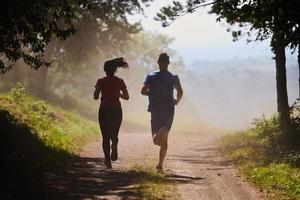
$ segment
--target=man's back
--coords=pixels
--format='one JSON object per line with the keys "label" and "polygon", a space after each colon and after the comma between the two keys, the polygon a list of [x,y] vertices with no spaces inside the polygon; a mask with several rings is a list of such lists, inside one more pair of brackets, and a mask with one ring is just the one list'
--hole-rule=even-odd
{"label": "man's back", "polygon": [[144,84],[148,86],[149,88],[149,106],[148,111],[152,112],[154,111],[169,110],[173,110],[174,108],[174,98],[173,94],[174,88],[175,85],[179,84],[179,81],[178,76],[174,76],[171,72],[167,71],[156,71],[148,74]]}

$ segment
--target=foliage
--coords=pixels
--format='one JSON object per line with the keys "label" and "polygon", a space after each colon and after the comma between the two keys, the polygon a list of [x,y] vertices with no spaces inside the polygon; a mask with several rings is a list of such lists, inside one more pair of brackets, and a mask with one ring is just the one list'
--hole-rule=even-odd
{"label": "foliage", "polygon": [[75,32],[72,23],[72,19],[75,18],[73,9],[69,1],[51,0],[43,0],[45,1],[33,0],[28,1],[26,0],[6,0],[1,2],[0,11],[0,31],[1,35],[0,40],[0,53],[1,57],[0,62],[0,69],[2,73],[6,72],[11,66],[9,62],[14,62],[22,58],[29,65],[36,68],[48,63],[44,61],[43,56],[45,47],[50,40],[51,37],[56,37],[61,39],[65,39],[71,34]]}
{"label": "foliage", "polygon": [[[68,112],[58,107],[53,106],[43,101],[38,100],[30,96],[21,85],[18,85],[8,93],[0,95],[0,153],[1,167],[0,174],[1,198],[7,199],[13,198],[20,199],[27,196],[32,197],[41,193],[45,186],[43,180],[46,171],[50,171],[57,170],[64,166],[66,160],[72,157],[74,152],[80,149],[80,147],[98,136],[98,126],[94,123],[88,121],[79,116],[75,113]],[[37,193],[32,193],[32,188],[38,191]]]}
{"label": "foliage", "polygon": [[300,133],[300,102],[299,100],[297,101],[292,105],[291,109],[291,113],[290,113],[292,121],[292,126],[295,130],[296,132]]}
{"label": "foliage", "polygon": [[[272,199],[300,199],[300,173],[299,169],[300,165],[300,153],[299,142],[297,147],[288,143],[287,144],[284,138],[285,134],[281,131],[278,116],[274,116],[269,119],[263,118],[255,121],[255,127],[249,130],[231,135],[225,136],[219,140],[219,145],[222,152],[231,159],[233,159],[239,165],[241,173],[253,183],[257,186],[273,193],[274,194],[265,194]],[[292,116],[293,124],[297,127],[296,132],[298,136],[300,135],[299,128],[299,107],[296,103],[292,110]],[[296,137],[294,140],[298,140]]]}
{"label": "foliage", "polygon": [[[219,21],[224,20],[231,25],[237,24],[237,30],[232,31],[232,34],[235,41],[238,37],[242,35],[242,30],[246,30],[246,33],[249,37],[254,30],[256,40],[263,40],[268,38],[272,38],[272,44],[276,43],[278,39],[283,38],[285,41],[286,47],[289,43],[294,50],[299,45],[300,37],[300,32],[299,28],[300,18],[300,3],[296,0],[289,1],[279,0],[270,1],[258,0],[253,1],[245,0],[231,0],[227,1],[217,0],[200,0],[196,1],[192,0],[187,0],[185,5],[178,1],[173,1],[173,5],[164,7],[160,11],[157,15],[156,19],[162,21],[163,26],[167,26],[178,17],[190,13],[195,12],[198,8],[209,6],[210,8],[209,13],[215,14],[219,17],[215,20]],[[245,26],[250,28],[246,29],[243,29]]]}
{"label": "foliage", "polygon": [[273,192],[275,194],[265,194],[272,199],[300,199],[300,172],[299,168],[294,168],[287,164],[280,164],[272,163],[266,166],[244,165],[241,167],[241,171],[244,175],[250,179],[252,183],[260,187]]}
{"label": "foliage", "polygon": [[[0,12],[1,10],[0,23],[1,30],[0,49],[1,56],[0,63],[0,69],[2,73],[6,72],[17,61],[21,58],[29,65],[36,69],[44,65],[48,66],[50,62],[44,59],[53,59],[65,51],[77,51],[72,58],[78,58],[79,53],[89,53],[83,46],[89,48],[100,42],[98,38],[102,38],[101,42],[107,42],[108,47],[113,43],[117,43],[119,39],[124,35],[126,36],[126,31],[131,32],[138,28],[138,24],[132,25],[128,23],[127,16],[133,14],[135,11],[142,12],[142,5],[152,0],[111,1],[75,0],[62,1],[58,0],[49,0],[41,1],[35,0],[9,1],[7,0],[1,3]],[[80,46],[74,45],[74,41],[78,42],[78,37],[63,45],[54,38],[64,40],[76,31],[77,28],[81,39],[85,39]],[[47,46],[51,39],[54,45]]]}
{"label": "foliage", "polygon": [[65,111],[58,107],[53,106],[43,101],[35,99],[28,94],[22,86],[16,86],[11,92],[5,95],[1,95],[0,102],[0,110],[8,113],[15,118],[17,124],[21,124],[29,128],[45,145],[55,149],[72,153],[76,151],[82,146],[97,136],[98,128],[96,124],[82,118],[75,113]]}

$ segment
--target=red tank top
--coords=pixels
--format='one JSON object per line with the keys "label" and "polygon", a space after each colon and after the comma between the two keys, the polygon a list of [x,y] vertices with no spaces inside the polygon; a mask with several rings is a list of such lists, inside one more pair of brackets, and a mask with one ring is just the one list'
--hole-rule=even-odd
{"label": "red tank top", "polygon": [[100,106],[121,106],[120,99],[119,101],[120,96],[120,92],[122,89],[126,89],[126,86],[124,82],[121,78],[114,76],[108,76],[97,80],[95,87],[100,88],[101,94],[101,102]]}

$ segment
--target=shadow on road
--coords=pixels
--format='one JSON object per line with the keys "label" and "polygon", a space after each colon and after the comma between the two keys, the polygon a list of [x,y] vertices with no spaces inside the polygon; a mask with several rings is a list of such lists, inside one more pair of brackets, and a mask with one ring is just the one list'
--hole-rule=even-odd
{"label": "shadow on road", "polygon": [[[124,170],[118,170],[114,169],[110,170],[106,170],[103,164],[103,159],[98,158],[84,157],[76,156],[69,160],[68,161],[68,165],[66,169],[53,173],[49,173],[47,176],[47,180],[48,186],[46,199],[120,199],[124,200],[131,199],[141,199],[141,189],[137,187],[141,180],[149,180],[158,179],[146,171]],[[194,181],[204,179],[200,177],[192,177],[174,174],[170,173],[163,176],[161,182],[165,183],[186,184],[194,182]]]}
{"label": "shadow on road", "polygon": [[129,172],[112,169],[113,170],[106,170],[103,164],[103,160],[99,158],[81,157],[74,157],[68,161],[68,165],[67,169],[61,171],[54,174],[48,174],[48,184],[51,188],[49,196],[48,194],[49,199],[105,199],[111,196],[115,198],[122,199],[140,199],[141,195],[138,191],[131,187],[134,183],[134,179]]}
{"label": "shadow on road", "polygon": [[183,183],[187,184],[192,183],[195,181],[204,179],[206,178],[200,177],[194,177],[181,175],[173,174],[169,174],[165,176],[169,182],[183,184]]}

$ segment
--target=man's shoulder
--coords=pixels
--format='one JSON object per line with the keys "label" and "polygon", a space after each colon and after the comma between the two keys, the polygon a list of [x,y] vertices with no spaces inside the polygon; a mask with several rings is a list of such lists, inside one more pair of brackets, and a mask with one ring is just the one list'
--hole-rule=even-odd
{"label": "man's shoulder", "polygon": [[155,71],[149,72],[147,76],[154,76],[158,75],[159,71],[157,70]]}
{"label": "man's shoulder", "polygon": [[168,78],[173,79],[178,79],[179,78],[178,75],[173,73],[169,71],[167,71],[166,74],[168,77]]}

